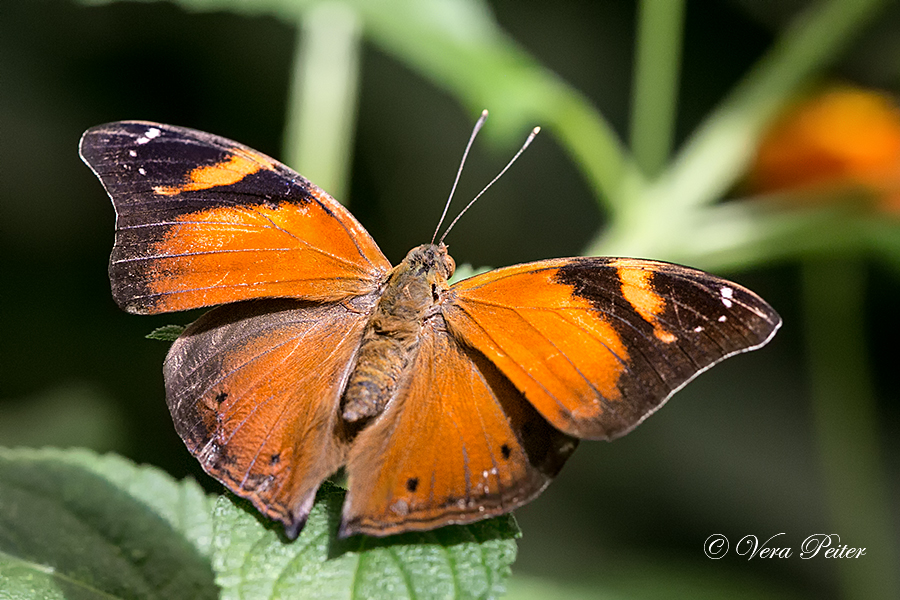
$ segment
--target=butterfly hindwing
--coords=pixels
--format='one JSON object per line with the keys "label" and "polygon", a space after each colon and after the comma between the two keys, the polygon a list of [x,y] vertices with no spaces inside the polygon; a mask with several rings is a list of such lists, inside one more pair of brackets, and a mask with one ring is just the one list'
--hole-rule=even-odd
{"label": "butterfly hindwing", "polygon": [[536,496],[556,475],[577,445],[577,440],[552,428],[498,369],[477,352],[459,343],[446,329],[439,314],[424,324],[420,346],[405,386],[398,391],[385,413],[360,433],[350,451],[347,464],[348,494],[344,505],[341,535],[361,533],[382,536],[412,530],[425,530],[452,523],[466,523],[509,512]]}
{"label": "butterfly hindwing", "polygon": [[172,345],[164,365],[167,401],[178,433],[206,471],[238,495],[249,499],[261,512],[284,523],[291,536],[304,524],[319,484],[344,463],[348,442],[339,434],[338,409],[341,392],[353,362],[374,298],[357,298],[351,307],[344,304],[316,304],[287,300],[254,300],[213,309],[190,326]]}
{"label": "butterfly hindwing", "polygon": [[495,270],[452,285],[441,309],[450,331],[492,361],[554,427],[582,439],[611,439],[627,433],[697,374],[729,356],[761,346],[768,341],[780,325],[780,318],[763,299],[741,286],[697,270],[657,261],[610,258],[575,258],[544,261]]}
{"label": "butterfly hindwing", "polygon": [[281,163],[236,142],[190,129],[148,122],[126,121],[94,127],[83,134],[79,151],[83,159],[101,179],[116,209],[116,240],[109,264],[114,299],[129,312],[154,313],[195,308],[261,297],[287,297],[318,301],[332,301],[369,293],[377,287],[390,266],[370,236],[351,214],[329,195]]}

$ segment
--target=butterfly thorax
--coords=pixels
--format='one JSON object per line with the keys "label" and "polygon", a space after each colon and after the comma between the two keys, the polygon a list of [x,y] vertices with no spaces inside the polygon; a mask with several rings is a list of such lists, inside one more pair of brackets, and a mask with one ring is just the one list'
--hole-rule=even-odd
{"label": "butterfly thorax", "polygon": [[342,399],[342,417],[349,422],[355,422],[375,417],[382,412],[402,380],[418,349],[423,323],[448,286],[447,281],[455,269],[455,264],[444,245],[425,244],[411,250],[403,261],[390,272],[382,295],[367,324],[359,350],[355,367],[350,376]]}

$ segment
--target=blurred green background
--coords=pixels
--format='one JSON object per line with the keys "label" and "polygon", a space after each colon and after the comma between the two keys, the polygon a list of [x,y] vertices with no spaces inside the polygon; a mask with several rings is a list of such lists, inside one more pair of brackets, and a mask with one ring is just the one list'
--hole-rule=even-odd
{"label": "blurred green background", "polygon": [[[512,596],[628,598],[795,598],[888,597],[896,588],[900,485],[900,386],[898,382],[900,262],[876,253],[829,251],[826,238],[809,251],[772,253],[778,259],[697,261],[759,292],[782,314],[786,325],[766,349],[728,361],[699,378],[636,431],[612,444],[584,443],[557,480],[540,498],[515,514],[524,533],[511,585]],[[177,477],[193,475],[212,492],[220,488],[201,472],[173,430],[163,395],[161,366],[168,344],[143,339],[155,326],[192,321],[194,314],[136,318],[120,311],[110,298],[106,267],[113,238],[114,212],[99,183],[77,157],[77,139],[87,127],[120,118],[153,120],[211,131],[283,159],[298,30],[278,12],[245,15],[242,2],[223,2],[221,10],[191,12],[169,3],[119,3],[94,7],[58,0],[4,2],[0,10],[0,294],[2,317],[0,384],[0,446],[85,446],[160,466]],[[430,59],[363,27],[349,178],[339,199],[346,203],[394,263],[411,247],[430,239],[482,98],[491,98],[491,116],[469,159],[458,193],[459,207],[499,170],[537,120],[542,96],[523,98],[511,82],[508,94],[453,94],[466,78],[446,82],[419,70]],[[472,63],[454,66],[477,75],[490,48],[479,48],[478,23],[492,22],[550,77],[577,89],[624,141],[630,136],[637,5],[632,0],[582,1],[497,0],[490,2],[421,2],[414,6],[452,22],[457,4],[482,16],[472,27]],[[607,204],[550,125],[515,166],[457,226],[447,241],[458,264],[492,266],[581,253],[609,223]],[[754,0],[689,0],[686,4],[673,146],[679,147],[809,3]],[[843,317],[841,306],[816,312],[813,290],[849,293],[851,341],[835,343],[854,352],[850,381],[871,386],[869,427],[847,424],[847,444],[861,444],[871,461],[843,472],[865,473],[863,485],[833,470],[829,458],[844,451],[817,424],[814,340],[827,338],[833,313]],[[900,8],[888,5],[861,27],[823,74],[898,93],[900,89]],[[782,531],[775,544],[796,548],[790,559],[705,558],[702,543],[715,532],[735,542],[748,533],[765,540]],[[805,536],[836,532],[847,545],[868,547],[861,572],[823,558],[802,560],[796,555]],[[835,497],[835,489],[874,485],[874,508]],[[406,18],[389,12],[397,3],[381,2],[379,20],[390,23]],[[484,78],[508,83],[503,69]],[[464,27],[455,43],[468,44]]]}

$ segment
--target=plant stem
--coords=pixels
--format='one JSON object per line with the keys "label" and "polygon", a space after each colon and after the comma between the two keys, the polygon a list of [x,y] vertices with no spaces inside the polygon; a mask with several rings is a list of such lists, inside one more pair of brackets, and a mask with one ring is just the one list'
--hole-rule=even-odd
{"label": "plant stem", "polygon": [[671,151],[676,114],[684,19],[684,0],[641,0],[638,10],[638,25],[630,135],[630,144],[637,162],[649,179],[658,174],[667,162]]}
{"label": "plant stem", "polygon": [[877,13],[890,0],[832,0],[815,5],[812,10],[800,16],[783,33],[767,53],[742,80],[716,110],[711,113],[686,144],[659,185],[665,189],[664,195],[683,208],[708,204],[720,198],[744,171],[764,127],[789,98],[813,75],[837,57],[860,30],[874,19]]}
{"label": "plant stem", "polygon": [[656,258],[671,258],[671,252],[699,233],[691,227],[700,220],[698,215],[712,203],[723,196],[744,171],[764,127],[788,98],[815,73],[836,57],[854,35],[875,17],[877,12],[889,0],[829,0],[797,18],[767,53],[742,80],[716,110],[712,112],[683,147],[666,172],[636,192],[625,203],[614,198],[608,203],[619,209],[608,230],[599,234],[588,247],[588,255],[601,252],[629,256],[652,256]]}
{"label": "plant stem", "polygon": [[589,102],[574,90],[561,89],[554,102],[548,102],[546,110],[541,116],[552,126],[550,130],[579,167],[595,195],[599,206],[616,215],[625,211],[645,185],[639,169],[622,145],[611,126]]}
{"label": "plant stem", "polygon": [[524,129],[539,124],[556,137],[578,165],[601,206],[611,211],[617,211],[625,201],[622,196],[642,182],[641,174],[612,126],[588,99],[538,62],[500,29],[483,2],[422,3],[415,0],[396,0],[393,12],[380,9],[378,3],[360,4],[368,38],[384,50],[451,94],[474,112],[486,107],[492,111],[492,131],[511,133],[517,144]]}
{"label": "plant stem", "polygon": [[317,3],[301,15],[300,39],[296,45],[284,145],[284,155],[287,163],[295,168],[339,200],[345,200],[356,115],[361,27],[360,18],[350,5],[340,2]]}
{"label": "plant stem", "polygon": [[[871,215],[860,209],[857,196],[837,197],[829,205],[805,207],[797,200],[786,194],[782,196],[757,197],[731,201],[693,211],[693,220],[684,226],[692,233],[679,239],[663,236],[643,243],[641,248],[650,256],[717,272],[742,269],[749,264],[768,264],[793,260],[797,257],[845,252],[854,253],[867,250],[880,251],[887,257],[899,252],[882,247],[898,243],[896,232],[888,230],[881,217]],[[611,246],[612,238],[603,237],[600,244],[588,248],[588,253],[595,255],[615,255],[627,252],[627,248]]]}
{"label": "plant stem", "polygon": [[838,560],[836,566],[845,597],[856,599],[887,599],[900,597],[897,566],[900,560],[895,544],[887,486],[878,450],[879,425],[863,332],[865,265],[851,258],[842,257],[830,259],[809,259],[803,266],[802,279],[806,335],[812,390],[812,408],[832,526],[828,533],[840,534],[840,544],[866,548],[866,555],[859,558]]}

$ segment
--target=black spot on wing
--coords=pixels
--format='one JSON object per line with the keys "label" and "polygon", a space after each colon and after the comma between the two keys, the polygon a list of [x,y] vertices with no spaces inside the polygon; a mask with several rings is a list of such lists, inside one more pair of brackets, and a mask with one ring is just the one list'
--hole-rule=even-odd
{"label": "black spot on wing", "polygon": [[[519,497],[532,497],[551,479],[557,475],[577,445],[577,439],[559,431],[550,425],[503,374],[487,359],[477,351],[471,349],[468,354],[499,403],[517,437],[517,444],[523,451],[531,469],[529,473],[530,481],[520,482]],[[508,459],[513,453],[508,443],[503,443],[500,447],[500,452],[504,459]]]}

